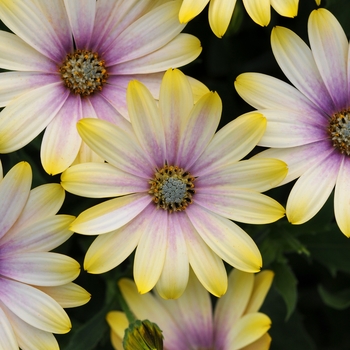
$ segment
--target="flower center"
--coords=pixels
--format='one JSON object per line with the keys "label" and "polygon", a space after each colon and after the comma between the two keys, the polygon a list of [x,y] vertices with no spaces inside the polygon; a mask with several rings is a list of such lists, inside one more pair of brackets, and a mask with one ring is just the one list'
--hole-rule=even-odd
{"label": "flower center", "polygon": [[166,164],[161,169],[157,169],[153,179],[149,181],[150,185],[150,189],[148,193],[153,196],[153,201],[157,206],[157,208],[161,208],[167,210],[171,213],[177,211],[182,211],[186,209],[188,205],[192,203],[192,196],[195,194],[194,185],[195,178],[188,172],[183,169],[176,166],[170,166]]}
{"label": "flower center", "polygon": [[93,94],[96,90],[101,91],[103,86],[106,82],[108,76],[104,61],[100,59],[97,53],[86,50],[77,50],[72,54],[68,54],[65,60],[59,70],[60,73],[65,86],[69,88],[73,93],[78,94],[84,97]]}
{"label": "flower center", "polygon": [[342,154],[350,155],[350,110],[346,110],[341,112],[334,114],[330,119],[328,131],[334,147],[338,149]]}

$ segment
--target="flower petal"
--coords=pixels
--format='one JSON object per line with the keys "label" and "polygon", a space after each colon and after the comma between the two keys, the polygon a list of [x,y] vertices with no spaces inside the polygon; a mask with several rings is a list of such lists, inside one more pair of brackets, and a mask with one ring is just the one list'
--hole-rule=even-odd
{"label": "flower petal", "polygon": [[41,291],[31,286],[21,283],[0,277],[2,292],[0,296],[0,300],[15,314],[24,321],[35,327],[48,332],[59,333],[57,334],[67,333],[71,328],[71,323],[66,313],[56,301]]}
{"label": "flower petal", "polygon": [[[66,31],[62,31],[62,26],[57,32],[52,24],[52,22],[60,21],[64,23],[67,17],[63,16],[57,17],[57,20],[53,17],[49,17],[48,14],[41,10],[34,1],[27,1],[23,2],[11,1],[6,0],[0,2],[1,19],[5,24],[8,27],[21,38],[38,51],[58,63],[64,58],[65,54],[71,50],[72,46],[71,40]],[[55,10],[58,16],[57,10],[63,5],[61,4],[52,3],[48,6]],[[59,11],[61,15],[65,13]],[[44,4],[39,6],[46,6]]]}
{"label": "flower petal", "polygon": [[189,81],[185,75],[181,71],[170,69],[164,74],[160,89],[159,106],[164,126],[166,149],[167,153],[165,158],[169,164],[177,164],[177,159],[176,159],[180,144],[181,134],[186,128],[191,109],[192,109],[194,104],[193,95]]}
{"label": "flower petal", "polygon": [[11,228],[20,215],[28,199],[29,194],[32,181],[32,172],[29,163],[25,162],[20,162],[13,167],[0,182],[0,196],[1,200],[0,211],[0,238]]}
{"label": "flower petal", "polygon": [[314,103],[322,108],[326,112],[331,113],[335,108],[333,102],[318,70],[312,53],[309,47],[304,43],[302,39],[289,29],[281,27],[276,27],[272,29],[271,38],[271,42],[273,53],[279,65],[286,76],[296,87],[300,91],[309,99]]}
{"label": "flower petal", "polygon": [[0,153],[8,153],[20,149],[34,139],[50,122],[56,115],[69,95],[69,90],[64,88],[61,82],[40,87],[21,95],[17,98],[11,101],[7,106],[0,114]]}
{"label": "flower petal", "polygon": [[181,220],[182,231],[185,235],[187,245],[189,260],[191,266],[195,274],[201,283],[209,292],[218,297],[224,295],[227,289],[227,275],[226,270],[222,261],[212,250],[211,248],[207,246],[203,240],[199,235],[189,219],[186,213],[176,213],[182,215]]}
{"label": "flower petal", "polygon": [[65,255],[51,252],[30,252],[26,253],[14,254],[1,259],[0,268],[0,275],[21,282],[33,285],[48,286],[52,286],[61,285],[72,281],[79,275],[80,269],[79,263],[73,259]]}
{"label": "flower petal", "polygon": [[167,243],[168,243],[167,237],[169,233],[168,230],[168,211],[158,210],[156,206],[152,206],[153,212],[149,213],[148,218],[147,227],[141,236],[136,250],[134,262],[134,279],[138,289],[139,293],[143,294],[146,293],[152,289],[158,281],[163,269],[165,259]]}
{"label": "flower petal", "polygon": [[243,3],[245,8],[249,15],[253,20],[253,21],[262,26],[266,26],[269,24],[271,15],[270,12],[270,0],[243,0]]}
{"label": "flower petal", "polygon": [[202,176],[206,174],[214,172],[217,169],[231,164],[236,162],[248,154],[257,144],[261,138],[266,128],[266,119],[261,113],[251,112],[246,114],[242,115],[226,125],[216,133],[206,149],[191,169],[191,174],[195,176]]}
{"label": "flower petal", "polygon": [[134,131],[139,142],[148,157],[153,169],[157,167],[160,168],[164,165],[166,152],[165,143],[164,128],[159,109],[153,97],[146,87],[141,83],[137,81],[130,81],[127,91],[127,99],[129,115]]}
{"label": "flower petal", "polygon": [[334,209],[336,221],[341,231],[348,237],[350,237],[350,222],[349,217],[350,201],[348,187],[349,182],[350,178],[350,163],[348,157],[345,156],[342,161],[338,176],[336,180],[336,184],[334,198]]}
{"label": "flower petal", "polygon": [[209,23],[212,30],[215,35],[220,38],[225,34],[228,27],[230,23],[234,9],[236,4],[236,0],[227,1],[215,0],[211,0],[209,3]]}
{"label": "flower petal", "polygon": [[285,212],[284,208],[275,200],[267,196],[257,192],[249,190],[236,188],[229,192],[224,189],[215,193],[204,193],[200,192],[195,194],[196,203],[214,213],[232,220],[245,223],[256,224],[264,224],[276,221],[284,216]]}
{"label": "flower petal", "polygon": [[235,224],[231,221],[216,214],[194,203],[186,210],[186,211],[193,225],[201,237],[216,254],[231,265],[243,271],[250,272],[259,272],[262,266],[262,259],[259,251],[256,245],[249,235]]}
{"label": "flower petal", "polygon": [[251,343],[243,348],[240,349],[242,350],[269,350],[270,348],[271,340],[272,340],[270,335],[267,333],[264,334],[264,335],[257,340],[252,343]]}
{"label": "flower petal", "polygon": [[162,298],[169,299],[176,299],[180,297],[186,288],[188,282],[189,272],[189,263],[186,243],[183,231],[182,233],[181,218],[177,215],[168,215],[167,244],[164,266],[161,274],[156,286],[157,291]]}
{"label": "flower petal", "polygon": [[81,139],[77,131],[76,124],[82,117],[81,99],[80,95],[76,95],[70,94],[62,107],[47,127],[44,134],[41,147],[41,160],[44,170],[51,175],[55,175],[67,169],[72,163],[76,157],[81,145]]}
{"label": "flower petal", "polygon": [[148,216],[153,212],[153,206],[149,205],[141,213],[128,223],[117,230],[98,236],[90,246],[86,254],[84,262],[84,269],[91,273],[97,274],[98,273],[102,273],[110,270],[122,263],[134,250],[139,242],[141,235],[145,233],[149,225],[149,221]]}
{"label": "flower petal", "polygon": [[286,214],[289,221],[293,224],[301,224],[311,219],[321,208],[328,198],[334,187],[341,164],[343,156],[334,151],[321,161],[308,169],[298,180],[292,189],[289,196],[286,207]]}
{"label": "flower petal", "polygon": [[64,285],[56,286],[41,286],[37,288],[47,294],[55,300],[64,308],[68,308],[80,306],[86,304],[91,298],[91,294],[86,291],[85,289],[74,283],[71,282]]}
{"label": "flower petal", "polygon": [[145,209],[151,201],[152,197],[147,194],[142,193],[140,194],[132,194],[108,200],[92,207],[82,212],[72,224],[70,229],[75,232],[81,233],[87,235],[95,235],[110,232],[121,227],[129,222]]}
{"label": "flower petal", "polygon": [[220,121],[222,109],[222,103],[219,95],[215,92],[209,92],[197,101],[197,102],[192,109],[184,130],[180,134],[181,138],[179,142],[180,147],[178,152],[178,156],[176,162],[179,166],[188,169],[193,165],[205,150],[210,141],[211,141]]}
{"label": "flower petal", "polygon": [[77,125],[79,133],[88,146],[104,159],[122,171],[138,176],[142,176],[148,180],[153,176],[153,172],[154,170],[148,161],[145,152],[140,146],[131,128],[127,131],[105,121],[97,119],[90,119],[84,118]]}
{"label": "flower petal", "polygon": [[94,25],[96,5],[96,0],[84,0],[76,1],[64,0],[64,4],[66,9],[75,44],[77,49],[85,49],[89,47],[91,37]]}
{"label": "flower petal", "polygon": [[181,23],[186,23],[193,19],[195,17],[200,13],[201,13],[209,1],[210,0],[183,0],[179,13],[179,19]]}
{"label": "flower petal", "polygon": [[0,326],[1,324],[0,331],[0,347],[1,349],[12,350],[18,350],[19,345],[18,345],[16,337],[14,331],[10,322],[6,315],[2,309],[0,303]]}
{"label": "flower petal", "polygon": [[308,26],[308,31],[311,49],[319,71],[333,101],[336,109],[331,112],[339,111],[348,106],[348,90],[347,74],[348,52],[348,41],[345,33],[337,19],[327,9],[316,9],[310,15]]}
{"label": "flower petal", "polygon": [[123,75],[130,74],[148,74],[167,70],[169,67],[176,68],[188,64],[198,57],[202,50],[200,41],[192,35],[184,33],[181,33],[167,44],[155,51],[139,58],[134,59],[130,61],[124,62],[114,66],[108,67],[109,74],[119,74]]}
{"label": "flower petal", "polygon": [[281,15],[283,16],[292,18],[297,16],[298,10],[298,6],[299,0],[269,0],[271,1],[271,5],[275,10],[277,12]]}
{"label": "flower petal", "polygon": [[124,172],[107,163],[95,163],[91,162],[89,163],[77,164],[67,169],[61,176],[61,185],[69,192],[80,196],[92,198],[101,198],[118,196],[138,192],[146,192],[149,190],[150,186],[147,180]]}
{"label": "flower petal", "polygon": [[117,311],[110,311],[106,316],[106,320],[109,325],[111,328],[111,341],[114,348],[114,349],[119,350],[123,350],[123,346],[122,344],[125,330],[128,328],[129,324],[128,320],[126,316],[123,312]]}

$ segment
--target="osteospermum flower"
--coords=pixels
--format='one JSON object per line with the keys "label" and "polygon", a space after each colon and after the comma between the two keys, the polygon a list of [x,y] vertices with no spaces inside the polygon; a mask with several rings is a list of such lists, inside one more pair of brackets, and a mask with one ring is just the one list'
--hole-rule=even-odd
{"label": "osteospermum flower", "polygon": [[[272,282],[274,272],[266,270],[256,275],[247,273],[238,270],[234,270],[230,273],[227,293],[217,301],[213,313],[210,295],[202,287],[198,281],[191,272],[187,289],[178,300],[164,300],[156,293],[149,293],[145,295],[138,294],[137,289],[133,281],[126,279],[119,280],[119,287],[124,298],[135,317],[141,320],[147,319],[157,324],[163,332],[164,340],[164,350],[210,349],[215,350],[269,350],[271,339],[267,332],[271,325],[271,321],[268,316],[258,311],[263,302]],[[119,311],[112,311],[107,314],[107,321],[111,328],[111,340],[115,350],[123,350],[122,343],[125,329],[129,327],[125,313]]]}
{"label": "osteospermum flower", "polygon": [[268,120],[266,132],[259,144],[272,148],[260,154],[261,157],[275,157],[283,160],[288,164],[289,172],[283,183],[299,178],[292,189],[287,202],[286,212],[290,223],[301,224],[312,218],[321,208],[335,187],[334,205],[335,217],[339,227],[346,236],[350,237],[350,194],[349,190],[350,178],[350,109],[348,51],[349,45],[345,33],[334,16],[325,9],[318,9],[311,13],[308,24],[308,31],[311,50],[298,36],[288,29],[279,27],[273,29],[271,38],[273,53],[282,70],[296,88],[274,78],[260,74],[249,73],[241,75],[237,78],[235,85],[238,92],[248,103],[261,110]]}
{"label": "osteospermum flower", "polygon": [[85,0],[1,0],[0,5],[0,18],[16,35],[0,30],[0,67],[12,71],[0,74],[0,82],[4,88],[0,90],[0,106],[7,106],[0,114],[0,153],[14,152],[27,144],[46,128],[41,147],[41,160],[44,168],[50,175],[62,172],[75,160],[81,146],[81,140],[76,130],[76,122],[84,117],[97,117],[116,123],[125,116],[126,107],[125,96],[127,85],[130,79],[138,79],[145,82],[156,96],[164,70],[183,65],[195,59],[201,51],[199,39],[187,34],[179,34],[184,27],[178,20],[178,12],[182,1],[157,0],[113,0],[107,1]]}
{"label": "osteospermum flower", "polygon": [[71,282],[78,276],[80,269],[79,263],[67,256],[49,251],[60,245],[73,234],[68,228],[74,217],[69,215],[56,215],[64,200],[64,191],[59,184],[46,184],[31,190],[32,173],[29,164],[24,161],[16,165],[3,177],[0,163],[0,348],[8,350],[28,349],[49,350],[59,348],[57,342],[52,333],[67,333],[71,327],[70,320],[62,307],[72,307],[84,304],[90,299],[90,295],[82,288]]}
{"label": "osteospermum flower", "polygon": [[[181,23],[187,23],[199,14],[209,2],[209,23],[212,30],[216,36],[221,38],[225,33],[229,25],[236,4],[236,0],[183,0],[179,14],[179,19]],[[298,10],[298,6],[299,0],[243,0],[244,6],[250,17],[258,24],[262,26],[267,26],[270,21],[270,5],[281,15],[287,17],[296,17]]]}
{"label": "osteospermum flower", "polygon": [[156,284],[161,295],[166,298],[175,298],[181,295],[187,283],[190,264],[202,284],[212,293],[220,296],[225,293],[227,286],[227,275],[222,259],[239,269],[249,272],[259,271],[262,265],[261,256],[253,240],[240,228],[229,219],[252,223],[265,223],[275,221],[284,215],[284,208],[274,200],[260,193],[280,182],[287,172],[286,164],[277,160],[238,161],[252,150],[265,130],[265,119],[261,114],[253,113],[239,117],[214,135],[220,119],[222,106],[218,93],[208,92],[194,104],[189,80],[178,70],[168,70],[163,78],[158,106],[144,84],[132,80],[126,92],[131,123],[126,123],[123,128],[99,119],[84,119],[78,123],[78,130],[84,141],[108,163],[89,163],[75,165],[65,171],[61,177],[63,187],[74,194],[91,197],[117,197],[95,206],[81,213],[71,226],[72,231],[88,235],[101,234],[91,245],[85,257],[84,268],[91,273],[100,273],[110,270],[126,259],[137,246],[133,273],[140,293],[148,292]]}

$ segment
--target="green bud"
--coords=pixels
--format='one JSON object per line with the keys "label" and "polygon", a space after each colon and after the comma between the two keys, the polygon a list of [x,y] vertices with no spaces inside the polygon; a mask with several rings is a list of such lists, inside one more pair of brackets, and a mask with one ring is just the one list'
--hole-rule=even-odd
{"label": "green bud", "polygon": [[123,346],[125,350],[163,350],[163,337],[162,332],[156,324],[151,322],[148,320],[139,321],[141,320],[137,320],[130,325],[125,331],[123,342]]}

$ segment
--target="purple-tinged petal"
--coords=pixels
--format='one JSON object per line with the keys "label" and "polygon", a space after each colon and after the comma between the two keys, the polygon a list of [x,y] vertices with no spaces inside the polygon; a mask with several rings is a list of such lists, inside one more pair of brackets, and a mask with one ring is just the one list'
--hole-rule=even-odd
{"label": "purple-tinged petal", "polygon": [[13,166],[0,183],[0,238],[11,228],[20,215],[28,199],[29,194],[32,181],[32,173],[30,165],[26,162],[21,162]]}
{"label": "purple-tinged petal", "polygon": [[164,166],[166,153],[164,129],[163,122],[161,118],[159,109],[153,97],[144,85],[136,80],[129,83],[127,91],[127,97],[128,109],[130,118],[134,132],[140,144],[150,161],[152,168],[160,168]]}
{"label": "purple-tinged petal", "polygon": [[262,114],[254,112],[250,112],[239,117],[232,121],[217,132],[202,155],[189,171],[195,176],[202,176],[209,173],[213,173],[217,169],[227,166],[238,161],[249,153],[257,144],[261,138],[266,128],[266,119]]}
{"label": "purple-tinged petal", "polygon": [[212,139],[220,121],[222,109],[222,103],[218,94],[214,92],[209,92],[197,101],[197,102],[192,109],[185,126],[183,122],[183,127],[180,134],[179,147],[175,164],[188,170],[197,160],[201,156]]}
{"label": "purple-tinged petal", "polygon": [[[53,17],[48,17],[33,1],[29,0],[27,1],[0,1],[0,7],[1,19],[5,24],[9,28],[16,34],[35,49],[55,62],[60,63],[68,52],[67,49],[71,49],[71,37],[66,35],[61,35],[62,31],[56,31],[52,24]],[[50,2],[52,7],[59,8],[58,2]],[[64,21],[65,17],[59,19]]]}
{"label": "purple-tinged petal", "polygon": [[149,161],[147,156],[139,144],[134,133],[131,131],[131,123],[128,131],[112,124],[98,119],[86,119],[81,120],[77,126],[80,135],[90,148],[105,160],[107,161],[117,168],[125,172],[148,179],[154,176],[153,175],[154,169]]}
{"label": "purple-tinged petal", "polygon": [[155,286],[158,281],[164,266],[167,243],[168,227],[168,212],[156,208],[156,206],[150,206],[150,212],[148,215],[148,224],[140,238],[135,254],[133,274],[135,282],[138,289],[139,293],[143,294],[148,292]]}
{"label": "purple-tinged petal", "polygon": [[15,253],[32,252],[42,252],[49,251],[59,246],[71,237],[73,233],[68,228],[75,218],[74,216],[66,215],[51,215],[36,221],[31,221],[29,225],[23,225],[19,228],[16,227],[17,221],[8,234],[1,239],[0,252],[1,257],[9,256]]}
{"label": "purple-tinged petal", "polygon": [[301,224],[311,219],[322,207],[328,198],[334,188],[341,165],[342,160],[344,156],[334,149],[328,156],[312,166],[309,165],[309,169],[304,173],[300,177],[292,189],[289,195],[286,206],[286,214],[289,221],[293,224]]}
{"label": "purple-tinged petal", "polygon": [[222,261],[202,239],[190,221],[186,213],[180,212],[175,215],[181,215],[180,219],[182,230],[185,236],[190,264],[195,274],[201,283],[209,292],[218,297],[220,297],[225,294],[227,287],[227,275],[226,270]]}
{"label": "purple-tinged petal", "polygon": [[221,298],[218,301],[215,308],[214,320],[215,334],[215,346],[217,349],[226,348],[227,340],[230,329],[234,328],[239,319],[242,317],[250,299],[254,284],[254,275],[252,274],[246,273],[236,269],[233,269],[229,276],[228,289],[225,295]]}
{"label": "purple-tinged petal", "polygon": [[149,74],[167,70],[169,67],[176,68],[182,66],[191,62],[198,57],[202,49],[200,42],[197,38],[192,35],[184,33],[180,33],[171,41],[156,51],[144,56],[112,66],[108,66],[108,70],[109,74],[119,74],[123,75],[138,74]]}
{"label": "purple-tinged petal", "polygon": [[94,274],[107,272],[120,264],[133,252],[139,242],[141,236],[150,225],[149,219],[149,215],[153,210],[153,206],[149,204],[143,211],[127,224],[116,230],[99,236],[96,238],[87,251],[84,262],[84,269]]}
{"label": "purple-tinged petal", "polygon": [[20,254],[14,254],[0,259],[0,274],[2,277],[33,285],[46,286],[54,286],[66,284],[78,277],[80,270],[80,266],[77,261],[65,255],[51,252],[33,252],[25,253],[21,252]]}
{"label": "purple-tinged petal", "polygon": [[82,212],[71,225],[71,230],[80,233],[87,235],[93,235],[106,233],[117,229],[128,223],[144,210],[151,201],[152,197],[150,195],[142,193],[137,193],[115,198],[96,205]]}
{"label": "purple-tinged petal", "polygon": [[2,309],[2,305],[0,303],[0,348],[5,350],[18,350],[19,345],[18,345],[16,337],[12,326],[7,316]]}
{"label": "purple-tinged petal", "polygon": [[4,31],[0,31],[0,67],[6,69],[13,70],[37,72],[54,73],[57,71],[57,63],[53,61],[36,50],[16,35]]}
{"label": "purple-tinged petal", "polygon": [[178,215],[169,215],[168,217],[167,240],[166,255],[163,269],[157,284],[156,287],[159,294],[166,299],[176,299],[180,297],[186,288],[188,282],[189,272],[189,263],[186,243],[180,220]]}
{"label": "purple-tinged petal", "polygon": [[126,173],[107,163],[91,163],[77,164],[67,169],[61,176],[61,183],[65,190],[80,196],[92,198],[100,198],[113,197],[138,192],[148,192],[150,186],[147,180],[131,174]]}
{"label": "purple-tinged petal", "polygon": [[76,124],[82,117],[81,99],[80,95],[76,95],[70,94],[65,102],[54,118],[47,127],[43,137],[40,154],[43,167],[46,172],[51,175],[55,175],[64,171],[70,166],[76,157],[80,148],[81,143],[81,139],[77,131]]}
{"label": "purple-tinged petal", "polygon": [[[80,0],[78,1],[64,0],[64,4],[66,9],[76,48],[79,49],[88,49],[90,42],[94,25],[96,5],[96,0]],[[114,5],[117,7],[119,5]]]}
{"label": "purple-tinged petal", "polygon": [[0,282],[2,291],[0,295],[0,301],[8,307],[10,311],[11,311],[24,321],[35,327],[48,332],[59,333],[57,334],[67,333],[71,328],[71,323],[67,315],[60,305],[53,299],[41,291],[33,287],[13,280],[5,279],[0,277]]}
{"label": "purple-tinged petal", "polygon": [[[7,317],[10,321],[14,331],[18,344],[15,349],[18,350],[18,346],[22,349],[48,350],[59,350],[59,346],[53,334],[49,332],[43,331],[37,328],[32,326],[26,322],[21,319],[8,309],[9,308],[4,307]],[[3,349],[9,350],[12,348],[7,347]]]}
{"label": "purple-tinged petal", "polygon": [[310,119],[322,116],[328,118],[328,117],[321,107],[315,104],[311,101],[297,89],[281,80],[261,73],[243,73],[236,78],[235,85],[236,90],[241,97],[248,103],[257,109],[272,109],[285,111],[286,110],[291,112],[294,111],[301,115]]}
{"label": "purple-tinged petal", "polygon": [[51,74],[46,74],[31,72],[5,72],[0,74],[0,107],[6,106],[11,100],[19,96],[24,93],[42,86],[51,84],[57,82],[59,79],[57,75]]}
{"label": "purple-tinged petal", "polygon": [[59,111],[69,95],[69,90],[64,88],[61,83],[56,83],[44,86],[28,92],[11,101],[7,106],[0,114],[0,153],[7,153],[19,149],[23,147],[31,141],[49,124]]}
{"label": "purple-tinged petal", "polygon": [[108,66],[111,66],[143,57],[159,49],[168,43],[180,33],[185,26],[178,21],[178,13],[181,1],[168,1],[149,12],[128,26],[118,37],[111,49],[108,49],[103,56],[106,61]]}
{"label": "purple-tinged petal", "polygon": [[276,27],[272,29],[271,40],[272,49],[275,57],[279,65],[286,76],[296,87],[301,92],[316,105],[320,106],[326,113],[333,113],[336,108],[322,79],[311,51],[309,47],[302,41],[302,39],[289,29],[281,27]]}
{"label": "purple-tinged petal", "polygon": [[168,164],[177,164],[178,151],[180,147],[181,135],[185,132],[190,114],[194,104],[193,95],[190,84],[186,76],[181,71],[169,69],[165,74],[163,78],[160,90],[159,102],[159,106],[164,126],[166,146],[166,159]]}
{"label": "purple-tinged petal", "polygon": [[350,219],[349,215],[350,209],[350,193],[349,189],[350,177],[350,159],[346,156],[344,156],[339,172],[336,182],[334,202],[334,209],[336,221],[341,231],[348,237],[350,237]]}
{"label": "purple-tinged petal", "polygon": [[334,103],[336,110],[328,112],[336,112],[348,107],[349,100],[348,95],[347,69],[348,59],[348,41],[343,29],[335,17],[326,9],[320,8],[311,13],[308,24],[308,33],[313,56],[323,80]]}
{"label": "purple-tinged petal", "polygon": [[231,221],[212,212],[202,207],[195,203],[187,208],[186,212],[191,222],[201,237],[210,248],[221,258],[231,265],[243,271],[250,272],[259,272],[262,266],[262,257],[255,243],[247,233]]}

